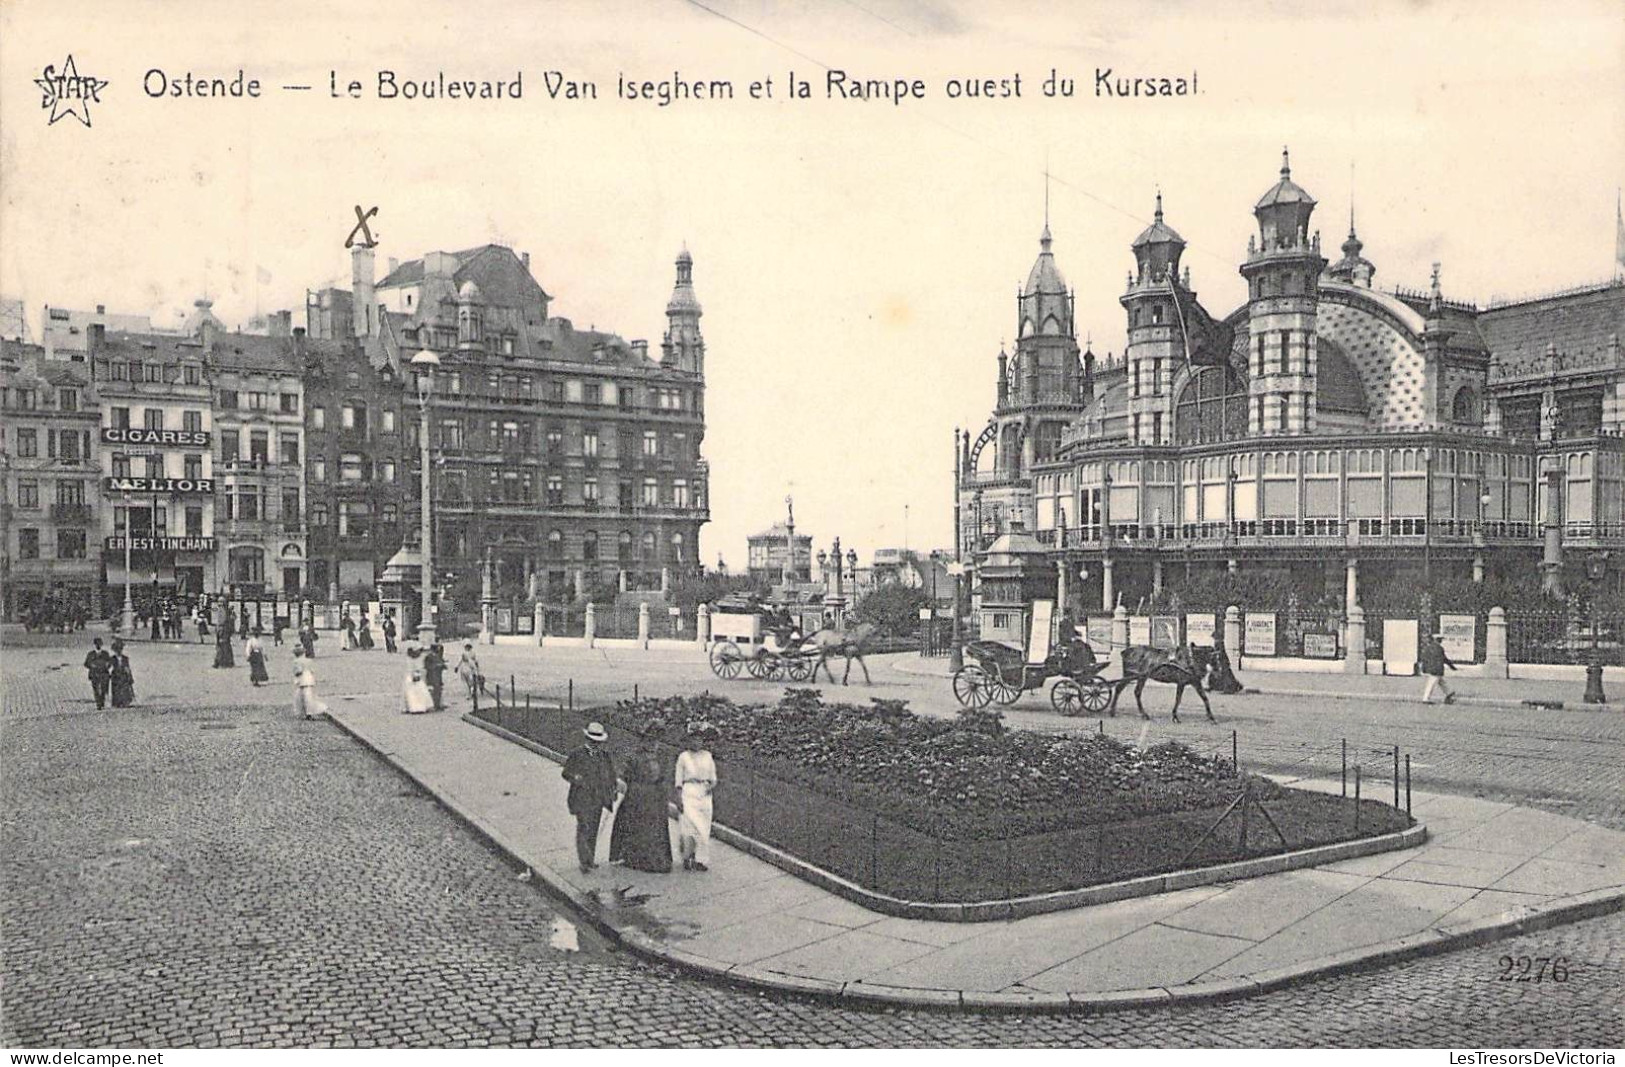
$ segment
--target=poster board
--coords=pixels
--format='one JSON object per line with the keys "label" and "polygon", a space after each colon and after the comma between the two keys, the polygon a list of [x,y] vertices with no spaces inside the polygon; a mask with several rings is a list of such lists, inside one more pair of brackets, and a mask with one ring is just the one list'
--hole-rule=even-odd
{"label": "poster board", "polygon": [[1305,632],[1302,636],[1302,653],[1305,658],[1328,659],[1336,659],[1338,655],[1338,639],[1336,634],[1319,632]]}
{"label": "poster board", "polygon": [[1160,649],[1173,649],[1180,646],[1179,620],[1178,616],[1153,616],[1151,620],[1151,646]]}
{"label": "poster board", "polygon": [[1198,647],[1213,647],[1215,643],[1217,616],[1213,614],[1187,614],[1185,618],[1186,638],[1189,643]]}
{"label": "poster board", "polygon": [[1149,646],[1151,642],[1151,618],[1147,616],[1130,616],[1129,621],[1129,645]]}
{"label": "poster board", "polygon": [[1051,646],[1051,637],[1053,630],[1054,601],[1049,600],[1034,600],[1032,612],[1032,627],[1030,632],[1027,659],[1028,663],[1041,664],[1047,659]]}
{"label": "poster board", "polygon": [[1419,622],[1413,619],[1385,619],[1383,625],[1383,674],[1405,676],[1416,675],[1419,643]]}
{"label": "poster board", "polygon": [[1460,664],[1477,662],[1476,629],[1476,616],[1470,615],[1439,615],[1440,643],[1447,657],[1453,662]]}
{"label": "poster board", "polygon": [[496,612],[496,629],[499,634],[511,634],[515,632],[514,610],[510,607],[497,607]]}
{"label": "poster board", "polygon": [[1112,648],[1112,618],[1101,616],[1087,618],[1084,629],[1086,640],[1090,645],[1098,650]]}
{"label": "poster board", "polygon": [[1245,615],[1244,624],[1244,654],[1259,656],[1276,656],[1276,638],[1277,616],[1273,613],[1256,613],[1250,612]]}

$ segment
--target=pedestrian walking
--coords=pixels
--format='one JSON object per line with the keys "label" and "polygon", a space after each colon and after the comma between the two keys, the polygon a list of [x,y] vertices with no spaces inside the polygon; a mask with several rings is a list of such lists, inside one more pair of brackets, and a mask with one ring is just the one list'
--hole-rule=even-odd
{"label": "pedestrian walking", "polygon": [[231,641],[230,628],[222,628],[215,634],[216,646],[216,651],[213,668],[231,668],[235,666],[235,661]]}
{"label": "pedestrian walking", "polygon": [[198,638],[200,644],[207,643],[210,635],[210,627],[207,607],[205,607],[197,610],[195,614],[195,619]]}
{"label": "pedestrian walking", "polygon": [[301,627],[299,634],[299,642],[304,655],[308,659],[315,659],[315,647],[318,636],[312,622],[307,621]]}
{"label": "pedestrian walking", "polygon": [[297,649],[294,655],[294,684],[295,688],[294,703],[295,712],[299,714],[307,721],[326,713],[326,705],[318,698],[315,690],[316,682],[315,676],[307,657],[303,656]]}
{"label": "pedestrian walking", "polygon": [[580,870],[586,874],[596,867],[597,843],[604,811],[613,811],[619,789],[614,762],[607,746],[608,734],[602,724],[593,721],[584,730],[585,742],[568,757],[562,771],[562,777],[571,784],[567,797],[567,808],[576,821],[575,840]]}
{"label": "pedestrian walking", "polygon": [[430,645],[424,654],[424,665],[425,679],[431,693],[435,710],[442,710],[444,706],[443,697],[443,686],[446,663],[443,646],[437,642]]}
{"label": "pedestrian walking", "polygon": [[245,643],[244,651],[246,660],[249,666],[252,686],[257,687],[270,680],[266,665],[265,653],[260,639],[258,627]]}
{"label": "pedestrian walking", "polygon": [[112,642],[111,695],[113,707],[127,707],[132,705],[135,697],[133,669],[129,659],[124,650],[123,640],[116,639]]}
{"label": "pedestrian walking", "polygon": [[385,615],[382,625],[386,648],[386,652],[392,654],[397,651],[396,637],[397,629],[392,612]]}
{"label": "pedestrian walking", "polygon": [[360,616],[357,632],[359,650],[372,650],[376,647],[371,630],[371,620],[364,611]]}
{"label": "pedestrian walking", "polygon": [[1419,665],[1426,678],[1422,695],[1422,702],[1431,704],[1433,694],[1436,690],[1443,694],[1443,704],[1453,704],[1455,697],[1442,678],[1447,667],[1453,671],[1458,669],[1445,652],[1439,639],[1443,637],[1443,633],[1433,633],[1424,640],[1419,650]]}
{"label": "pedestrian walking", "polygon": [[273,621],[273,638],[274,646],[279,647],[284,644],[283,634],[287,624],[287,619],[280,616],[274,616]]}
{"label": "pedestrian walking", "polygon": [[426,682],[421,650],[411,647],[407,652],[409,663],[403,682],[403,711],[407,714],[422,714],[434,710],[433,697]]}
{"label": "pedestrian walking", "polygon": [[480,666],[471,641],[465,641],[455,672],[464,682],[470,701],[473,701],[482,681]]}
{"label": "pedestrian walking", "polygon": [[348,651],[356,648],[357,644],[354,620],[346,613],[341,620],[342,642],[342,650]]}
{"label": "pedestrian walking", "polygon": [[642,750],[625,763],[625,796],[615,814],[609,846],[610,863],[622,863],[628,868],[654,873],[669,873],[672,869],[672,850],[668,813],[670,791],[658,756],[654,731],[650,730],[644,734]]}
{"label": "pedestrian walking", "polygon": [[150,624],[149,639],[155,642],[162,639],[162,627],[163,607],[155,602],[149,620]]}
{"label": "pedestrian walking", "polygon": [[98,710],[103,709],[107,698],[114,661],[113,656],[103,648],[103,641],[100,637],[93,639],[93,649],[87,654],[84,663],[91,686],[95,703]]}
{"label": "pedestrian walking", "polygon": [[708,746],[719,735],[715,727],[708,722],[690,723],[684,750],[677,759],[675,777],[681,800],[679,823],[679,842],[685,870],[705,871],[709,869],[710,842],[713,810],[712,795],[718,779],[714,760]]}

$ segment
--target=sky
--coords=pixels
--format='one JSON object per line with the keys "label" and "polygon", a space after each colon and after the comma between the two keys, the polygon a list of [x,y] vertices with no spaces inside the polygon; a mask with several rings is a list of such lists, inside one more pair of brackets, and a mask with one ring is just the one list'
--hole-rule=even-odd
{"label": "sky", "polygon": [[[1122,351],[1129,245],[1163,192],[1167,221],[1187,239],[1193,286],[1215,316],[1237,307],[1253,202],[1276,181],[1283,146],[1290,146],[1294,179],[1320,201],[1313,221],[1334,259],[1353,205],[1378,287],[1425,287],[1437,261],[1447,297],[1481,302],[1603,280],[1611,271],[1619,184],[1625,179],[1625,8],[1611,2],[1374,3],[1305,15],[1298,3],[1003,3],[720,0],[584,3],[165,3],[10,0],[0,8],[0,293],[25,300],[35,331],[42,304],[146,314],[170,326],[205,293],[228,325],[302,303],[306,288],[350,283],[345,241],[358,204],[377,207],[378,263],[497,241],[527,252],[558,316],[658,343],[678,249],[690,248],[707,346],[707,434],[712,520],[702,535],[703,558],[743,565],[746,536],[779,521],[792,494],[799,531],[859,549],[951,545],[953,428],[981,429],[993,405],[996,353],[1014,340],[1016,292],[1036,256],[1047,202],[1057,264],[1077,294],[1077,326],[1098,356]],[[414,78],[524,80],[519,101],[377,100],[378,71]],[[33,80],[71,54],[79,73],[104,80],[86,127],[70,114],[53,123]],[[260,99],[150,98],[153,74],[234,78],[239,68],[264,86]],[[673,79],[731,80],[734,100],[621,100],[616,81]],[[1095,73],[1119,76],[1197,78],[1193,97],[1098,98]],[[857,79],[922,79],[926,99],[827,99],[828,70]],[[1012,79],[1021,74],[1022,97],[948,99],[949,80]],[[550,100],[544,74],[597,82],[597,100]],[[1046,98],[1041,89],[1052,69],[1074,81],[1072,98]],[[363,82],[362,99],[331,96],[329,80]],[[809,99],[787,99],[789,71],[809,83]],[[750,83],[772,77],[773,99],[750,99]]]}

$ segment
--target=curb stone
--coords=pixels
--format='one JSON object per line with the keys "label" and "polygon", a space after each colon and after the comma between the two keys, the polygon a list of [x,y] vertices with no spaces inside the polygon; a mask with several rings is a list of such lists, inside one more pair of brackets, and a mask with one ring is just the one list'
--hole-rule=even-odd
{"label": "curb stone", "polygon": [[517,866],[533,871],[533,879],[574,909],[611,942],[638,955],[702,977],[757,990],[804,996],[839,1005],[960,1011],[1045,1012],[1068,1011],[1087,1013],[1221,1001],[1256,995],[1339,974],[1483,944],[1516,935],[1625,910],[1625,884],[1563,898],[1541,912],[1508,920],[1491,917],[1454,926],[1434,929],[1246,976],[1198,982],[1181,986],[1089,993],[996,993],[874,985],[857,982],[840,984],[773,972],[754,965],[723,965],[656,941],[640,931],[624,930],[613,924],[593,899],[547,870],[530,865],[500,833],[484,827],[446,791],[435,787],[392,752],[385,752],[358,729],[329,713],[326,717],[357,742],[435,798],[450,813]]}

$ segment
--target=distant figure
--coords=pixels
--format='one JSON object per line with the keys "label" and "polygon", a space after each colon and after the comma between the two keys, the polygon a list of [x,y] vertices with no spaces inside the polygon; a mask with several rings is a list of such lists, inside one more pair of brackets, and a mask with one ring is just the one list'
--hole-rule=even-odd
{"label": "distant figure", "polygon": [[1235,675],[1226,651],[1222,633],[1215,631],[1214,636],[1213,655],[1209,669],[1209,679],[1207,687],[1211,692],[1230,695],[1241,692],[1244,688]]}
{"label": "distant figure", "polygon": [[714,759],[707,746],[719,735],[716,728],[707,722],[690,723],[685,749],[676,761],[675,781],[681,797],[679,824],[679,844],[685,870],[707,871],[710,855],[709,847],[712,827],[713,805],[712,795],[718,780]]}
{"label": "distant figure", "polygon": [[306,720],[314,719],[325,710],[315,691],[316,680],[307,658],[296,649],[294,659],[295,711]]}
{"label": "distant figure", "polygon": [[199,643],[206,643],[210,635],[210,626],[207,608],[199,608],[195,614],[196,627]]}
{"label": "distant figure", "polygon": [[562,770],[562,777],[571,784],[567,797],[567,808],[576,821],[575,843],[581,872],[588,873],[596,867],[597,843],[603,812],[613,810],[619,789],[614,762],[607,746],[608,733],[601,723],[592,722],[584,730],[585,743],[569,756]]}
{"label": "distant figure", "polygon": [[1426,678],[1421,701],[1429,704],[1433,703],[1432,696],[1436,689],[1443,694],[1443,704],[1453,704],[1455,697],[1442,678],[1447,667],[1453,671],[1458,669],[1445,652],[1439,639],[1443,637],[1443,633],[1434,633],[1423,640],[1419,652],[1419,665]]}
{"label": "distant figure", "polygon": [[376,647],[371,631],[371,620],[364,611],[360,616],[357,632],[357,641],[359,650],[372,650]]}
{"label": "distant figure", "polygon": [[403,681],[403,709],[406,714],[422,714],[434,710],[433,698],[426,682],[421,650],[414,647],[407,650],[409,665]]}
{"label": "distant figure", "polygon": [[397,651],[396,637],[397,633],[397,627],[392,613],[385,615],[382,625],[386,648],[386,652],[392,654]]}
{"label": "distant figure", "polygon": [[114,657],[104,649],[102,639],[98,637],[93,640],[93,648],[87,655],[84,662],[92,689],[95,703],[98,710],[104,709],[114,664]]}
{"label": "distant figure", "polygon": [[471,701],[475,700],[475,695],[482,681],[480,666],[471,641],[465,641],[464,647],[455,670],[464,683]]}
{"label": "distant figure", "polygon": [[132,705],[135,697],[133,670],[128,657],[124,652],[124,642],[116,638],[112,643],[111,698],[114,707],[127,707]]}
{"label": "distant figure", "polygon": [[228,618],[228,625],[220,629],[215,635],[216,643],[216,654],[213,664],[213,668],[234,668],[235,663],[231,640],[231,631]]}
{"label": "distant figure", "polygon": [[276,615],[273,619],[273,636],[274,646],[280,647],[284,644],[283,633],[287,625],[287,619]]}
{"label": "distant figure", "polygon": [[443,646],[437,641],[424,652],[423,665],[426,683],[432,696],[433,706],[436,711],[443,709],[443,678],[446,667]]}
{"label": "distant figure", "polygon": [[342,650],[347,651],[357,647],[354,620],[346,613],[342,619],[340,625],[342,636]]}
{"label": "distant figure", "polygon": [[251,685],[258,687],[269,680],[264,651],[257,630],[245,643],[245,657],[250,669]]}
{"label": "distant figure", "polygon": [[305,658],[315,658],[315,646],[318,636],[312,623],[308,621],[301,626],[299,633],[299,641]]}
{"label": "distant figure", "polygon": [[163,636],[162,630],[164,609],[155,603],[149,619],[150,625],[150,640],[155,641],[161,640]]}

